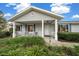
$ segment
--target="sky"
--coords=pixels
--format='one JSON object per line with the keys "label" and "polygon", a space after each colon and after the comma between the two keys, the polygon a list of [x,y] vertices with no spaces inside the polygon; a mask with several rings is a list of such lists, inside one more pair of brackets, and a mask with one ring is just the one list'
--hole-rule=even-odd
{"label": "sky", "polygon": [[4,17],[7,21],[8,20],[13,16],[23,10],[30,6],[33,6],[47,10],[52,12],[63,16],[64,17],[63,21],[79,21],[79,3],[58,3],[60,4],[56,3],[26,3],[22,2],[24,3],[0,3],[0,10],[4,13]]}

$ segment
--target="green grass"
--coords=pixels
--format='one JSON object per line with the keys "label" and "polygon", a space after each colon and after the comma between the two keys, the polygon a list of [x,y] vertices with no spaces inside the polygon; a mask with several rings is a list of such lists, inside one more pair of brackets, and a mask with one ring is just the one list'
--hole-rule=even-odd
{"label": "green grass", "polygon": [[73,48],[69,47],[60,46],[62,47],[56,46],[46,46],[44,41],[43,38],[39,37],[32,37],[28,36],[30,37],[22,37],[10,38],[0,39],[0,56],[70,56],[68,55],[73,56],[74,55],[75,56],[79,55],[79,46],[74,46]]}

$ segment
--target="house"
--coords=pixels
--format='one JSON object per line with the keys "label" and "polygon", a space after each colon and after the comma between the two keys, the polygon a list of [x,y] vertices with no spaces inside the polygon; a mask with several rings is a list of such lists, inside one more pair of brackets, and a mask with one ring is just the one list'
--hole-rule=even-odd
{"label": "house", "polygon": [[59,22],[60,27],[59,25],[59,31],[62,32],[79,32],[79,21],[63,21]]}
{"label": "house", "polygon": [[35,35],[45,37],[51,37],[56,40],[58,40],[57,31],[58,33],[58,20],[59,22],[62,18],[63,20],[63,17],[59,15],[55,14],[52,12],[45,10],[32,6],[31,6],[26,9],[17,14],[10,19],[10,20],[13,24],[13,37],[18,36],[23,36],[27,35],[25,36],[31,35]]}

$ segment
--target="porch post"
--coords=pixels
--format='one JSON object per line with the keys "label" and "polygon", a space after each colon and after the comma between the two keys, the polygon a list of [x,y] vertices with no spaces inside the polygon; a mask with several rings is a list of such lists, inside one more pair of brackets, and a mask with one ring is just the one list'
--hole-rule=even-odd
{"label": "porch post", "polygon": [[57,42],[58,38],[58,33],[57,35],[58,31],[58,26],[57,19],[55,19],[55,39]]}
{"label": "porch post", "polygon": [[42,18],[42,37],[44,37],[44,20]]}
{"label": "porch post", "polygon": [[13,22],[13,36],[12,34],[13,38],[16,36],[15,29],[15,22]]}

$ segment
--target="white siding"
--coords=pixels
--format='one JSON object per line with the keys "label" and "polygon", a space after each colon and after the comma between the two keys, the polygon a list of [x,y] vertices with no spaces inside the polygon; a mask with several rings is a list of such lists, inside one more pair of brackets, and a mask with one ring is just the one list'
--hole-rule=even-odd
{"label": "white siding", "polygon": [[[54,35],[55,29],[53,24],[49,25],[51,24],[45,24],[44,27],[45,25],[44,30],[44,35]],[[35,24],[35,33],[36,31],[38,35],[41,36],[42,34],[42,27],[41,23],[39,24]],[[25,25],[22,25],[22,31],[18,31],[19,36],[20,35],[24,35],[24,32],[28,32],[26,31],[25,30]]]}
{"label": "white siding", "polygon": [[38,35],[41,36],[42,34],[42,25],[40,24],[35,24],[35,29],[37,33],[38,31]]}
{"label": "white siding", "polygon": [[[44,27],[44,35],[54,35],[55,29],[53,24],[49,25],[51,24],[45,24]],[[34,25],[36,26],[36,30],[35,28],[36,32],[38,32],[38,35],[41,36],[42,34],[42,26],[43,25],[39,24]]]}
{"label": "white siding", "polygon": [[16,20],[14,21],[20,21],[18,22],[27,21],[31,21],[42,20],[42,19],[45,20],[53,20],[55,19],[45,14],[40,13],[38,12],[32,11],[28,13],[29,14],[24,15]]}
{"label": "white siding", "polygon": [[45,24],[45,30],[44,28],[45,34],[46,35],[53,35],[55,31],[55,28],[53,24]]}
{"label": "white siding", "polygon": [[71,24],[71,32],[79,32],[79,24]]}

